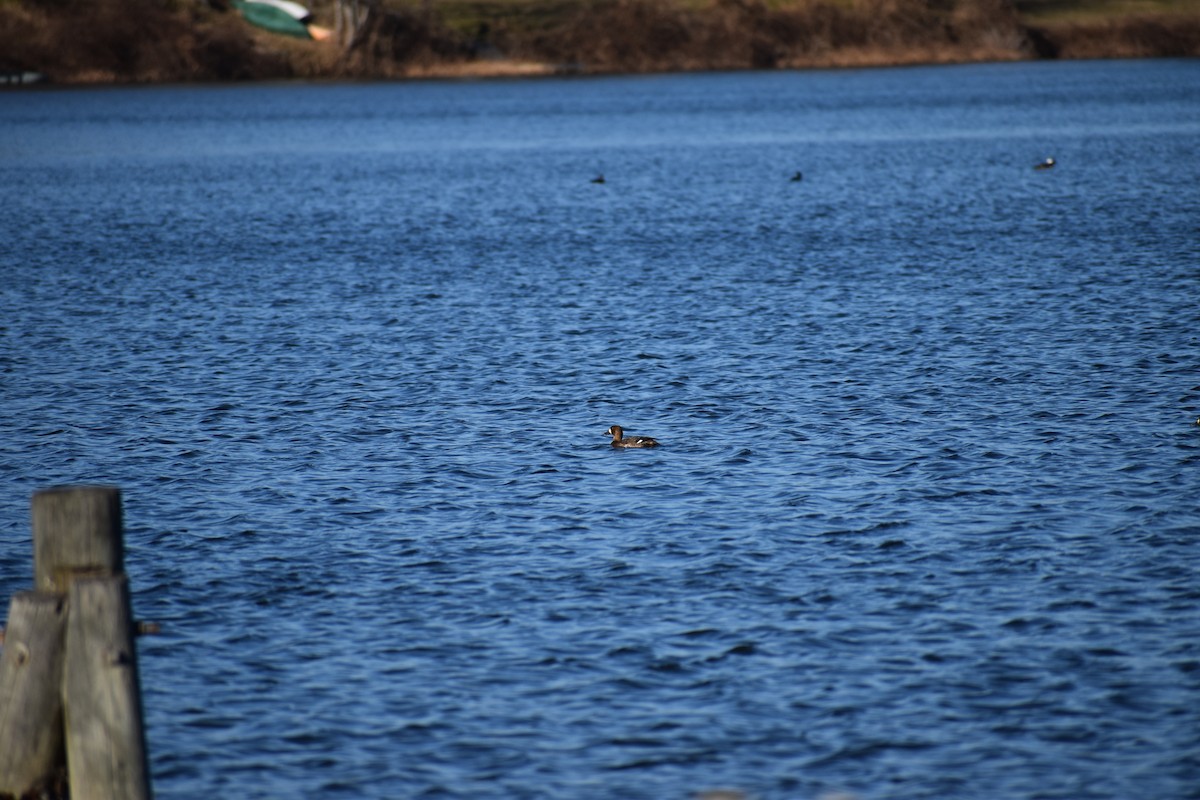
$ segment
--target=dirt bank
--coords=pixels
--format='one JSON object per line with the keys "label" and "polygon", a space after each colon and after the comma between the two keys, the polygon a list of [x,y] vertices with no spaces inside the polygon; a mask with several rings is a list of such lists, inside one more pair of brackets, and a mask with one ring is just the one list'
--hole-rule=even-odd
{"label": "dirt bank", "polygon": [[[221,0],[0,0],[0,74],[39,73],[55,84],[270,80],[286,78],[351,78],[446,77],[888,65],[1055,58],[1200,56],[1200,9],[1195,3],[1152,11],[1091,13],[1042,18],[1022,11],[1012,0],[580,0],[461,0],[440,5],[385,5],[360,29],[352,44],[294,39],[253,28]],[[318,0],[313,8],[319,21],[332,28],[333,0]]]}

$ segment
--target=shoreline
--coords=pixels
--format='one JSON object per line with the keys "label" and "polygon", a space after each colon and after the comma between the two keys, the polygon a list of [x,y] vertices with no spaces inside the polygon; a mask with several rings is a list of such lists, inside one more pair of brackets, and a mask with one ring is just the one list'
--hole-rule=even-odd
{"label": "shoreline", "polygon": [[810,64],[769,68],[707,68],[639,71],[583,71],[559,68],[551,64],[525,63],[478,68],[473,64],[426,68],[390,76],[295,76],[236,80],[185,80],[125,81],[100,79],[71,81],[29,80],[25,82],[5,81],[0,73],[0,96],[7,92],[105,89],[235,87],[274,85],[344,85],[386,83],[515,81],[550,79],[596,79],[626,77],[645,77],[716,73],[771,72],[816,72],[845,70],[906,69],[1047,62],[1075,63],[1131,60],[1187,60],[1192,57],[1174,56],[1133,56],[1115,55],[1061,59],[1017,58],[880,61]]}
{"label": "shoreline", "polygon": [[[296,81],[476,80],[574,76],[675,74],[692,72],[878,68],[1029,61],[1200,57],[1200,2],[1183,10],[1080,16],[1059,20],[1022,16],[1011,0],[946,0],[936,9],[925,0],[789,0],[769,7],[759,0],[707,0],[702,8],[682,4],[687,0],[610,0],[574,5],[550,18],[518,25],[500,16],[454,18],[455,5],[438,11],[391,8],[367,16],[348,42],[293,38],[254,27],[233,10],[197,4],[173,10],[155,0],[67,0],[52,14],[29,0],[0,5],[0,88],[62,86],[72,87]],[[461,31],[476,24],[472,36]]]}

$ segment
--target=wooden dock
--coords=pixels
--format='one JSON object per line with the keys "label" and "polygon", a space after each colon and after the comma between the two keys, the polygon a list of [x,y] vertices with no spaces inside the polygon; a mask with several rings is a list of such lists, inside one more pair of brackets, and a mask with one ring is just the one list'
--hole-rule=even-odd
{"label": "wooden dock", "polygon": [[12,596],[0,663],[0,796],[21,797],[40,793],[66,775],[72,800],[142,800],[152,797],[146,751],[129,585],[123,566],[122,504],[119,488],[103,486],[56,487],[35,493],[32,502],[34,565],[34,588]]}

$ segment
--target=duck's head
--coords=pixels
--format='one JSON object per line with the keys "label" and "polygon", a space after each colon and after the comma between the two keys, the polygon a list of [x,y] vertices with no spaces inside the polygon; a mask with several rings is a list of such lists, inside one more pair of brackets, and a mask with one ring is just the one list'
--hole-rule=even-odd
{"label": "duck's head", "polygon": [[623,428],[618,425],[614,425],[605,431],[605,434],[611,436],[617,440],[621,439],[623,435]]}

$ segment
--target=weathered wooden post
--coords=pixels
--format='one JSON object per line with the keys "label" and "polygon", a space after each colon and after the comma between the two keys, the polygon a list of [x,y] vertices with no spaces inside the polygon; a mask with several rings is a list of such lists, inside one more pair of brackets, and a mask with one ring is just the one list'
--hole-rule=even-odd
{"label": "weathered wooden post", "polygon": [[54,487],[33,496],[34,571],[36,591],[14,595],[0,668],[0,792],[20,796],[60,771],[65,754],[71,797],[79,800],[147,800],[151,796],[128,583],[123,571],[121,492],[113,486]]}
{"label": "weathered wooden post", "polygon": [[120,490],[115,487],[101,486],[70,486],[52,488],[35,493],[32,500],[35,588],[66,593],[71,579],[78,574],[117,574],[123,571],[123,540]]}
{"label": "weathered wooden post", "polygon": [[70,605],[63,687],[67,761],[72,800],[111,800],[116,797],[137,800],[150,797],[148,767],[145,752],[141,702],[127,579],[121,575],[78,578],[71,584],[69,598]]}
{"label": "weathered wooden post", "polygon": [[63,764],[63,730],[61,693],[62,657],[66,619],[66,601],[62,596],[51,592],[25,591],[12,596],[4,642],[3,658],[0,662],[0,793],[20,797],[55,775]]}

